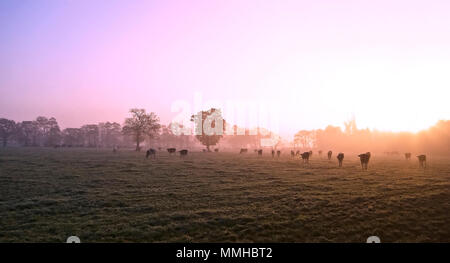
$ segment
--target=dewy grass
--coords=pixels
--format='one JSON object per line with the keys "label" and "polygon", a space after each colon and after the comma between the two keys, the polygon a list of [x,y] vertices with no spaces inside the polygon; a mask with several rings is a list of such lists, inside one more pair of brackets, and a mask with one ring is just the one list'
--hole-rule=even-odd
{"label": "dewy grass", "polygon": [[0,242],[65,242],[69,236],[78,236],[82,242],[365,242],[369,236],[379,236],[382,242],[450,242],[450,157],[429,156],[429,168],[419,169],[416,160],[406,161],[399,156],[387,156],[373,154],[367,171],[362,171],[356,155],[346,154],[343,167],[339,168],[336,160],[328,161],[325,157],[313,156],[308,165],[297,159],[292,159],[286,150],[278,160],[267,154],[259,158],[255,155],[222,152],[210,154],[192,152],[184,159],[158,151],[156,159],[145,159],[145,153],[122,150],[115,154],[108,150],[80,149],[0,148]]}

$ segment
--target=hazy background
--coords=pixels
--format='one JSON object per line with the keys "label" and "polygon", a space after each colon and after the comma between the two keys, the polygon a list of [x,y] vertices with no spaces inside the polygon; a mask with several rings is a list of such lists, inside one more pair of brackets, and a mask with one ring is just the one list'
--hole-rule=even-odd
{"label": "hazy background", "polygon": [[448,101],[450,81],[450,2],[446,1],[97,1],[11,1],[1,0],[0,6],[0,113],[4,117],[20,121],[33,118],[37,115],[54,116],[63,127],[77,127],[86,123],[96,123],[107,120],[122,123],[130,108],[137,107],[156,112],[164,123],[169,123],[177,113],[170,110],[174,101],[183,100],[193,104],[195,92],[202,94],[204,101],[216,100],[222,103],[229,100],[270,102],[279,112],[279,130],[282,135],[292,135],[300,129],[324,128],[329,124],[342,126],[343,122],[355,116],[360,128],[366,127],[389,131],[417,131],[433,125],[440,119],[448,119],[450,110]]}

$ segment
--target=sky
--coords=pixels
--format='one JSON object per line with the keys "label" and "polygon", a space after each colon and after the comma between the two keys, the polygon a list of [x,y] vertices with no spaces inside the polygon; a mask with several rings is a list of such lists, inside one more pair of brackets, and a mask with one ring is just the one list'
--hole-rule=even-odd
{"label": "sky", "polygon": [[347,1],[301,1],[211,0],[207,1],[59,0],[1,0],[0,5],[0,116],[20,121],[33,119],[37,116],[55,117],[63,128],[107,121],[123,122],[130,108],[144,108],[157,114],[163,123],[181,119],[201,109],[212,107],[222,108],[227,121],[243,126],[263,126],[290,137],[300,129],[322,129],[329,125],[341,126],[354,116],[359,127],[388,131],[418,131],[429,127],[441,119],[450,119],[449,89],[450,83],[450,2],[445,0]]}

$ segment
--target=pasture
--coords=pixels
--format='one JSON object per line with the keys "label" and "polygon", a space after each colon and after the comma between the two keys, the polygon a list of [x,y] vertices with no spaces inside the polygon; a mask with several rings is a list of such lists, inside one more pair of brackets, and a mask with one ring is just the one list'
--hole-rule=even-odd
{"label": "pasture", "polygon": [[310,164],[303,164],[299,158],[292,159],[288,150],[284,150],[280,158],[272,158],[268,150],[261,158],[252,152],[245,154],[221,152],[215,153],[194,152],[183,158],[171,156],[166,152],[157,152],[156,159],[145,159],[145,152],[138,153],[128,150],[121,150],[115,154],[110,150],[54,148],[0,148],[0,242],[64,242],[68,236],[76,235],[84,242],[364,242],[370,236],[379,236],[382,242],[450,242],[450,158],[428,155],[428,169],[418,169],[417,157],[407,162],[403,156],[389,156],[373,153],[367,171],[362,171],[357,156],[346,153],[342,169],[337,166],[336,152],[329,162],[324,154],[320,158],[316,153],[310,160]]}

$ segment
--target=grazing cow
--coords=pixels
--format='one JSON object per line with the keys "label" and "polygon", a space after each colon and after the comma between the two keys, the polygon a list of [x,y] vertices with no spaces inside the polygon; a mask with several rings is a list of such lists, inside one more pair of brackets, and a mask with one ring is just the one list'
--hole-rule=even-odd
{"label": "grazing cow", "polygon": [[417,156],[418,158],[420,167],[426,168],[426,155],[419,155]]}
{"label": "grazing cow", "polygon": [[337,156],[337,158],[339,163],[339,167],[342,167],[342,165],[344,157],[344,153],[339,153]]}
{"label": "grazing cow", "polygon": [[332,151],[328,151],[327,156],[328,156],[328,160],[331,160],[332,155]]}
{"label": "grazing cow", "polygon": [[219,152],[219,149],[217,148],[213,150],[215,151],[213,152]]}
{"label": "grazing cow", "polygon": [[275,156],[275,150],[272,150],[271,153],[273,159]]}
{"label": "grazing cow", "polygon": [[294,158],[295,157],[295,153],[292,149],[291,151],[291,157]]}
{"label": "grazing cow", "polygon": [[176,153],[176,148],[167,148],[167,150],[170,155],[174,153]]}
{"label": "grazing cow", "polygon": [[405,153],[405,158],[406,160],[410,160],[411,157],[411,153]]}
{"label": "grazing cow", "polygon": [[366,153],[358,155],[358,156],[360,159],[361,165],[363,170],[367,170],[368,169],[368,165],[371,155],[371,153],[370,152],[366,152]]}
{"label": "grazing cow", "polygon": [[305,152],[301,154],[301,157],[303,161],[303,163],[309,163],[310,153],[311,152]]}
{"label": "grazing cow", "polygon": [[147,150],[146,155],[147,160],[149,157],[149,156],[153,156],[153,158],[156,158],[156,150],[151,148],[152,149]]}
{"label": "grazing cow", "polygon": [[248,151],[248,149],[246,148],[241,148],[240,150],[240,154],[245,153],[249,152]]}
{"label": "grazing cow", "polygon": [[186,156],[187,156],[188,152],[188,150],[184,149],[179,151],[180,155],[180,158]]}
{"label": "grazing cow", "polygon": [[280,157],[281,153],[281,151],[279,150],[277,150],[277,157]]}
{"label": "grazing cow", "polygon": [[262,156],[263,151],[264,150],[261,149],[257,150],[257,152],[258,156]]}

